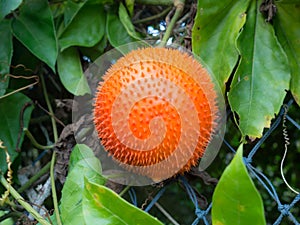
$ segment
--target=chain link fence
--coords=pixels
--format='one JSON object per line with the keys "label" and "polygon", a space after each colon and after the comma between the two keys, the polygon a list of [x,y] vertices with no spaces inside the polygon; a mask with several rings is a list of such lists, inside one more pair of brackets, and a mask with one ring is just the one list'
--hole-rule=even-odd
{"label": "chain link fence", "polygon": [[[271,224],[275,225],[282,224],[300,224],[300,212],[299,208],[300,200],[300,194],[288,182],[289,178],[285,178],[286,169],[291,170],[293,165],[287,156],[291,152],[294,159],[299,151],[299,141],[297,137],[300,133],[299,115],[297,111],[299,108],[293,100],[290,100],[282,106],[280,112],[272,122],[271,126],[257,142],[244,152],[244,162],[255,184],[263,199],[267,224]],[[207,197],[209,201],[205,199],[205,204],[203,204],[203,195],[199,194],[203,191],[194,182],[184,177],[180,177],[174,182],[178,184],[183,188],[192,204],[194,211],[192,222],[183,224],[204,224],[207,225],[212,224],[210,215],[212,206],[211,196]],[[176,221],[172,212],[176,207],[184,207],[180,204],[181,198],[177,195],[170,195],[179,202],[175,205],[166,205],[163,208],[159,203],[160,199],[164,197],[172,187],[172,182],[166,184],[161,187],[155,187],[157,191],[153,196],[152,192],[141,207],[148,212],[156,206],[170,224],[182,224]],[[226,151],[227,164],[236,152],[237,146],[233,147],[227,134],[224,140],[221,151]],[[269,151],[270,159],[265,161],[272,163],[272,157],[276,169],[276,174],[266,166],[256,160],[265,151]],[[136,192],[136,188],[131,188],[129,192],[129,198],[134,205],[139,206]],[[293,174],[296,181],[300,171],[296,170]],[[210,196],[214,192],[211,187]],[[289,114],[291,107],[293,112]],[[211,181],[214,178],[208,177]],[[210,167],[215,167],[213,163]],[[181,219],[185,220],[183,215]]]}

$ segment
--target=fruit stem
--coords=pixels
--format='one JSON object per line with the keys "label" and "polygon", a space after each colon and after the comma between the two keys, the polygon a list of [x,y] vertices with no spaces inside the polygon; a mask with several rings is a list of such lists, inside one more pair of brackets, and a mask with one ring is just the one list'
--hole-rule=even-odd
{"label": "fruit stem", "polygon": [[174,5],[176,9],[175,8],[175,13],[170,22],[168,26],[167,27],[166,31],[160,44],[158,45],[162,47],[166,44],[170,37],[174,27],[176,23],[183,11],[184,7],[184,0],[174,0]]}

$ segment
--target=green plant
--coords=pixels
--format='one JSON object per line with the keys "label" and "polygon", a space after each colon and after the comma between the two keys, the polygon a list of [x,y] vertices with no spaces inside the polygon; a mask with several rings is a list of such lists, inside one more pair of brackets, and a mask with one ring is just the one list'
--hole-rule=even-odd
{"label": "green plant", "polygon": [[[0,138],[7,150],[13,165],[14,183],[12,187],[4,178],[7,170],[6,153],[0,149],[0,161],[1,183],[4,188],[1,192],[8,189],[13,197],[19,200],[19,204],[32,213],[41,224],[49,224],[49,219],[45,220],[27,203],[20,196],[14,185],[21,186],[16,176],[19,172],[18,168],[27,165],[26,160],[41,150],[45,150],[50,164],[44,163],[44,172],[51,170],[52,194],[51,208],[55,209],[54,215],[50,217],[54,224],[64,224],[82,214],[82,210],[90,206],[99,217],[95,218],[94,214],[89,214],[88,221],[101,218],[96,205],[101,203],[92,200],[87,189],[97,192],[101,191],[105,192],[104,197],[113,196],[115,204],[122,204],[125,210],[135,213],[151,223],[161,224],[152,217],[126,203],[101,185],[105,184],[101,172],[101,165],[85,146],[80,146],[88,152],[86,156],[77,145],[71,159],[71,166],[59,203],[55,186],[54,165],[56,158],[56,152],[50,150],[57,142],[64,125],[70,124],[70,116],[58,118],[54,106],[54,99],[62,99],[91,94],[91,90],[87,80],[83,73],[87,63],[95,60],[108,50],[130,42],[156,38],[145,32],[147,26],[157,26],[164,15],[174,6],[175,11],[162,39],[167,42],[171,36],[176,44],[189,47],[192,39],[192,52],[201,57],[205,65],[217,81],[234,116],[232,121],[228,121],[229,127],[238,127],[228,131],[233,142],[242,142],[246,149],[247,143],[260,138],[278,112],[288,92],[300,105],[300,36],[299,32],[300,22],[300,2],[296,0],[266,1],[222,1],[214,2],[206,0],[198,1],[195,20],[186,18],[192,16],[194,1],[183,1],[127,0],[123,1],[101,0],[64,1],[50,0],[12,0],[0,2],[0,131]],[[150,18],[135,19],[136,11],[143,12],[143,7],[148,4],[163,5],[163,9],[152,7]],[[232,173],[228,175],[232,164],[221,179],[218,191],[238,175]],[[68,191],[73,188],[79,190],[76,201],[81,202],[77,208],[65,210],[76,203]],[[0,214],[10,209],[19,210],[11,201],[5,201]],[[241,150],[233,161],[241,163]],[[218,202],[220,194],[216,192],[213,202]],[[254,187],[251,182],[240,189]],[[213,209],[214,218],[218,217],[218,211]],[[39,177],[35,177],[25,187],[29,186]],[[242,169],[243,176],[247,177],[247,170]],[[92,161],[87,167],[85,161]],[[227,202],[228,208],[234,204]],[[75,173],[81,175],[79,180]],[[96,166],[91,170],[90,165]]]}

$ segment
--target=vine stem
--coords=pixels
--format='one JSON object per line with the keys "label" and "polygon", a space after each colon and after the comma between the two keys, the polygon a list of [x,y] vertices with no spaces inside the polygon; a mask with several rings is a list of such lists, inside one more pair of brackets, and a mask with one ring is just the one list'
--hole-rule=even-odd
{"label": "vine stem", "polygon": [[129,185],[125,187],[119,194],[120,197],[124,195],[130,188],[132,186]]}
{"label": "vine stem", "polygon": [[23,128],[23,130],[25,134],[30,140],[31,142],[36,148],[44,150],[45,149],[50,149],[54,147],[54,145],[45,146],[38,143],[31,133],[27,128]]}
{"label": "vine stem", "polygon": [[153,5],[172,5],[174,2],[174,0],[162,0],[164,1],[160,0],[136,0],[136,3],[140,4]]}
{"label": "vine stem", "polygon": [[21,193],[23,192],[28,188],[39,178],[46,173],[47,173],[50,168],[50,166],[51,162],[48,163],[40,170],[33,176],[23,185],[18,189],[18,192]]}
{"label": "vine stem", "polygon": [[51,117],[52,127],[53,128],[54,142],[56,143],[58,139],[58,136],[56,123],[53,111],[48,95],[47,90],[45,83],[45,81],[43,75],[41,75],[41,80],[43,88],[43,92],[46,103]]}
{"label": "vine stem", "polygon": [[288,134],[286,123],[286,118],[288,110],[288,106],[286,105],[283,106],[284,110],[283,119],[283,124],[282,122],[283,129],[284,145],[284,154],[281,160],[280,166],[280,170],[282,178],[284,182],[291,191],[298,195],[300,193],[297,191],[292,187],[290,185],[286,179],[284,173],[283,168],[284,163],[288,150],[288,145],[290,145]]}
{"label": "vine stem", "polygon": [[167,8],[163,11],[162,12],[152,16],[149,16],[149,17],[134,21],[132,22],[135,24],[143,23],[152,21],[161,17],[167,14],[172,8],[172,6],[171,6]]}
{"label": "vine stem", "polygon": [[183,11],[184,7],[184,0],[174,0],[174,5],[176,9],[174,15],[171,20],[168,26],[161,42],[159,45],[161,47],[163,47],[167,42],[170,37],[174,27],[176,23]]}
{"label": "vine stem", "polygon": [[4,175],[1,175],[0,180],[1,180],[1,184],[8,190],[9,190],[10,193],[19,203],[21,205],[31,214],[32,214],[35,219],[40,223],[43,225],[51,225],[48,221],[43,218],[35,209],[33,209],[31,205],[25,201],[23,197],[9,184],[3,176]]}
{"label": "vine stem", "polygon": [[[58,204],[57,195],[55,184],[54,168],[56,156],[56,152],[54,151],[53,150],[50,168],[51,188],[52,192],[52,196],[54,207],[55,217],[56,215],[56,220],[58,225],[62,225],[61,219],[60,216]],[[48,109],[51,116],[52,127],[53,131],[54,138],[54,142],[55,144],[58,140],[58,136],[56,123],[52,107],[50,102],[49,99],[46,87],[45,82],[43,75],[41,75],[41,79],[43,88],[43,92]]]}

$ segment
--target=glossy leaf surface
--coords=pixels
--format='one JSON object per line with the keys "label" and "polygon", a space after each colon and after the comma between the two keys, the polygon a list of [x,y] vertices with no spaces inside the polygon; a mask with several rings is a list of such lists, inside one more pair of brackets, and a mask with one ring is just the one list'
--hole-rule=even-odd
{"label": "glossy leaf surface", "polygon": [[215,2],[208,0],[200,0],[198,3],[195,21],[192,32],[192,46],[193,52],[197,55],[199,55],[212,71],[218,81],[223,92],[225,91],[225,83],[228,79],[233,69],[237,62],[239,54],[236,48],[236,40],[239,34],[240,30],[243,26],[246,20],[246,11],[250,1],[249,0],[243,1],[234,1],[228,0]]}
{"label": "glossy leaf surface", "polygon": [[67,27],[72,21],[80,10],[84,4],[84,2],[80,2],[68,1],[65,4],[64,15],[63,13],[64,19],[64,27]]}
{"label": "glossy leaf surface", "polygon": [[106,27],[106,33],[109,41],[112,46],[116,48],[117,47],[121,45],[135,41],[127,32],[127,31],[120,20],[118,16],[112,12],[108,12],[107,14]]}
{"label": "glossy leaf surface", "polygon": [[62,83],[68,91],[75,95],[83,95],[87,93],[90,93],[90,89],[87,82],[86,77],[85,77],[81,66],[81,62],[76,48],[72,47],[70,47],[59,54],[57,61],[57,66],[60,79]]}
{"label": "glossy leaf surface", "polygon": [[[20,93],[15,93],[0,100],[0,128],[1,126],[0,133],[0,138],[3,142],[3,145],[6,146],[12,161],[18,156],[18,152],[16,152],[17,144],[18,144],[18,148],[21,147],[24,135],[24,132],[20,131],[20,114],[23,106],[32,101],[27,97]],[[29,123],[30,117],[33,107],[29,106],[24,110],[23,119],[23,125],[27,128]],[[1,149],[0,154],[0,169],[3,173],[7,170],[6,157],[5,153]],[[18,138],[20,138],[19,143],[18,142]]]}
{"label": "glossy leaf surface", "polygon": [[84,178],[87,178],[94,182],[101,184],[105,184],[105,180],[101,174],[101,165],[98,159],[94,155],[91,149],[86,146],[87,145],[77,144],[74,148],[70,157],[70,164],[69,173],[63,188],[62,192],[61,205],[60,203],[61,211],[61,217],[63,224],[69,225],[80,224],[85,224],[83,215],[82,206],[82,202],[84,186]]}
{"label": "glossy leaf surface", "polygon": [[133,38],[137,40],[140,40],[140,35],[136,32],[133,24],[132,24],[130,16],[129,16],[125,7],[122,3],[120,3],[119,10],[119,17],[121,22],[129,35]]}
{"label": "glossy leaf surface", "polygon": [[14,36],[25,46],[37,57],[44,62],[54,71],[58,51],[56,38],[56,34],[54,28],[54,24],[52,14],[48,4],[48,1],[44,0],[25,0],[20,9],[20,14],[13,21],[12,25]]}
{"label": "glossy leaf surface", "polygon": [[233,111],[236,112],[236,120],[239,126],[241,132],[244,137],[247,135],[252,139],[261,137],[264,128],[270,126],[271,121],[278,112],[283,102],[286,92],[289,88],[290,76],[290,72],[286,55],[278,41],[274,33],[273,27],[267,22],[259,11],[259,2],[253,1],[249,10],[246,24],[238,40],[238,46],[241,55],[241,59],[236,72],[232,81],[228,98]]}
{"label": "glossy leaf surface", "polygon": [[1,0],[0,3],[0,20],[4,18],[6,15],[10,13],[18,7],[22,2],[22,0]]}
{"label": "glossy leaf surface", "polygon": [[243,162],[243,146],[241,145],[238,150],[233,159],[223,173],[213,194],[212,219],[213,224],[218,225],[264,225],[266,224],[262,199],[247,171],[246,167]]}
{"label": "glossy leaf surface", "polygon": [[72,21],[66,28],[59,38],[59,43],[62,51],[67,48],[71,46],[80,46],[89,47],[93,46],[101,40],[104,35],[105,31],[105,16],[104,7],[101,5],[91,5],[85,4],[79,11],[76,15]]}
{"label": "glossy leaf surface", "polygon": [[114,192],[104,186],[85,180],[85,186],[83,203],[83,213],[86,224],[94,224],[117,225],[129,225],[133,224],[138,225],[163,225],[158,220],[147,213],[130,204],[119,196]]}
{"label": "glossy leaf surface", "polygon": [[12,35],[10,27],[10,21],[8,20],[3,20],[1,21],[0,22],[0,37],[6,37],[1,40],[0,45],[0,50],[1,48],[0,55],[0,96],[2,96],[6,91],[6,87],[7,89],[9,78],[5,76],[9,73],[13,50],[12,41]]}
{"label": "glossy leaf surface", "polygon": [[291,86],[290,88],[293,95],[299,106],[300,104],[300,28],[300,1],[290,1],[286,0],[284,1],[280,1],[276,2],[277,9],[277,13],[274,19],[275,31],[278,37],[280,42],[286,53],[289,61],[289,65],[291,70]]}

